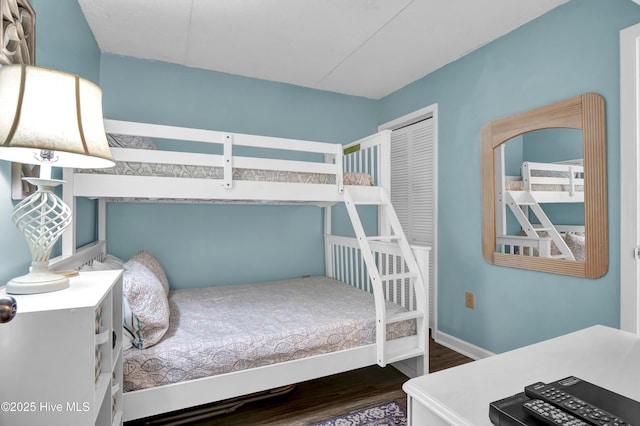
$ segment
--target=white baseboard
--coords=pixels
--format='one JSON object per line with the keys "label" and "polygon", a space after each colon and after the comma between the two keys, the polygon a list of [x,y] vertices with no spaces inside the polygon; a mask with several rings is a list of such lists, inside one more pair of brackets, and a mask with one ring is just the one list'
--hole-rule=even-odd
{"label": "white baseboard", "polygon": [[476,360],[487,358],[494,355],[494,353],[469,343],[456,337],[447,334],[437,330],[433,334],[434,341],[444,346],[470,358]]}

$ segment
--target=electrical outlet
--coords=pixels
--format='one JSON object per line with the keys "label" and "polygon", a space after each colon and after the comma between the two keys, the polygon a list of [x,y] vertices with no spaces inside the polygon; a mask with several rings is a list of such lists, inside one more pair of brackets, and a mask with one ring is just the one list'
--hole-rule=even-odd
{"label": "electrical outlet", "polygon": [[465,299],[466,307],[469,308],[474,309],[475,307],[475,300],[474,293],[472,292],[465,292]]}

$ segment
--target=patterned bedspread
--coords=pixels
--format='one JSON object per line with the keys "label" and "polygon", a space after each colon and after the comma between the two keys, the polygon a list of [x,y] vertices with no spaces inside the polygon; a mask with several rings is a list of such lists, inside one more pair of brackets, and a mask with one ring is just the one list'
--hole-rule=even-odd
{"label": "patterned bedspread", "polygon": [[[222,167],[193,166],[183,165],[149,163],[131,162],[125,162],[119,161],[114,167],[102,169],[79,169],[75,172],[82,173],[142,176],[176,177],[185,178],[224,179],[224,171]],[[255,169],[233,168],[233,180],[299,183],[322,184],[335,184],[335,176],[330,174],[264,170]],[[347,172],[342,176],[346,185],[374,186],[373,178],[368,174]]]}
{"label": "patterned bedspread", "polygon": [[[161,341],[153,347],[143,350],[132,348],[124,351],[124,391],[132,391],[256,367],[355,347],[375,342],[375,313],[373,296],[328,277],[315,277],[288,281],[170,291],[169,300],[171,315],[169,329]],[[387,331],[390,339],[415,334],[415,320],[391,325]],[[389,302],[387,310],[389,314],[401,312],[403,308]]]}

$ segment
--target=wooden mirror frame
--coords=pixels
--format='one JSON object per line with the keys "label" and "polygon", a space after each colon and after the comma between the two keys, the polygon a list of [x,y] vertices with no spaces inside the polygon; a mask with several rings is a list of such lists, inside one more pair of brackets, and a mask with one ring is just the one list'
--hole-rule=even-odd
{"label": "wooden mirror frame", "polygon": [[[579,96],[487,123],[483,127],[481,133],[482,223],[482,249],[485,260],[491,264],[589,278],[599,278],[608,271],[608,228],[607,205],[606,160],[606,127],[604,105],[604,99],[599,94],[587,93]],[[585,235],[585,262],[496,252],[496,214],[495,164],[494,149],[500,146],[510,139],[528,132],[550,128],[570,128],[582,130],[583,139]]]}

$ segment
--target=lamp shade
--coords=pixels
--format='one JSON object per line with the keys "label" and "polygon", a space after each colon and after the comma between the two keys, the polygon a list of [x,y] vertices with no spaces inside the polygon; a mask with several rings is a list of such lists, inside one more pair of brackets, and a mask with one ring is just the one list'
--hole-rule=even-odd
{"label": "lamp shade", "polygon": [[79,168],[101,168],[114,166],[104,128],[102,112],[102,93],[100,88],[92,82],[71,74],[35,66],[19,65],[9,65],[0,68],[0,159],[29,164],[40,164],[47,163],[51,166]]}

